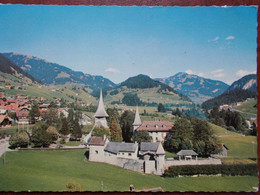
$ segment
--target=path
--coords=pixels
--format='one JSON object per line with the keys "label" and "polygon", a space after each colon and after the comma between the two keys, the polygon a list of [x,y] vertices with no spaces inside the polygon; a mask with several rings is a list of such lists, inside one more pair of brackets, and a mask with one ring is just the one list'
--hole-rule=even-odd
{"label": "path", "polygon": [[9,147],[9,137],[8,137],[4,139],[1,139],[0,142],[0,158],[5,152],[11,150],[7,147]]}

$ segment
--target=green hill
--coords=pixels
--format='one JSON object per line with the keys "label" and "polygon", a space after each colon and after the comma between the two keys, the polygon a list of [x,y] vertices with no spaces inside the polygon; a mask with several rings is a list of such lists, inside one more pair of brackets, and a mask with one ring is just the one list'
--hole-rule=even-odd
{"label": "green hill", "polygon": [[[84,90],[81,89],[80,85],[76,86],[71,84],[63,85],[57,85],[53,86],[49,85],[42,85],[38,83],[32,82],[32,81],[25,78],[19,78],[15,76],[0,72],[0,80],[2,80],[2,82],[0,82],[0,86],[5,94],[7,96],[19,94],[24,94],[33,97],[43,97],[49,100],[50,101],[54,99],[55,98],[62,98],[68,101],[71,101],[80,100],[86,103],[96,103],[97,101],[94,97],[89,94]],[[10,85],[15,87],[14,89],[10,89],[5,87],[6,84],[10,84]]]}

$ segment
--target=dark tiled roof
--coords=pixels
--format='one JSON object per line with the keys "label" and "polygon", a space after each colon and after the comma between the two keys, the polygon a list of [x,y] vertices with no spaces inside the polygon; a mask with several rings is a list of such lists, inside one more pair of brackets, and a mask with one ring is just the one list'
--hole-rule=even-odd
{"label": "dark tiled roof", "polygon": [[101,137],[93,136],[90,141],[89,144],[90,145],[97,145],[104,146],[105,144],[106,138],[105,141],[103,137]]}
{"label": "dark tiled roof", "polygon": [[116,154],[119,152],[135,152],[138,146],[138,144],[136,143],[132,143],[116,142],[109,142],[105,148],[105,152],[106,151]]}
{"label": "dark tiled roof", "polygon": [[174,124],[168,121],[144,121],[140,127],[135,130],[138,131],[168,131],[172,129],[173,125]]}
{"label": "dark tiled roof", "polygon": [[197,156],[198,154],[192,150],[182,150],[178,152],[177,155],[180,156],[192,156],[190,155],[195,156],[193,155]]}
{"label": "dark tiled roof", "polygon": [[145,142],[141,142],[140,149],[140,151],[152,151],[156,152],[159,145],[159,143],[155,143]]}

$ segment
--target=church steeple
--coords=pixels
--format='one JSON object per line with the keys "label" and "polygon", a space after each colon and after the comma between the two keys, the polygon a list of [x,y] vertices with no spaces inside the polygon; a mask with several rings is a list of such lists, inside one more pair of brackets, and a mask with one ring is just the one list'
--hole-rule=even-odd
{"label": "church steeple", "polygon": [[133,133],[135,136],[135,130],[139,127],[140,127],[142,123],[140,117],[138,107],[137,105],[136,110],[135,117],[133,125]]}
{"label": "church steeple", "polygon": [[98,107],[96,113],[94,114],[95,120],[95,125],[98,126],[103,126],[107,128],[108,128],[107,124],[106,117],[108,117],[108,115],[105,110],[103,100],[102,92],[102,88],[100,88],[100,95]]}

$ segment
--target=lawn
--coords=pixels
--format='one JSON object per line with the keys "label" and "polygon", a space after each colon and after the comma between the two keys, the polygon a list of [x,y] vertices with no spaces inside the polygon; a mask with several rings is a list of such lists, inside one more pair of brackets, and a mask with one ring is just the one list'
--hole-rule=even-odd
{"label": "lawn", "polygon": [[[136,190],[158,187],[162,187],[164,191],[208,191],[212,192],[217,191],[254,191],[253,187],[258,187],[258,178],[253,176],[233,177],[229,176],[223,177],[199,177],[195,178],[191,177],[173,178],[164,178],[159,176],[142,174],[124,169],[114,166],[102,163],[88,162],[84,155],[85,150],[78,150],[68,151],[63,150],[59,151],[29,151],[7,152],[6,155],[5,168],[2,163],[0,164],[0,191],[62,191],[66,190],[66,184],[72,179],[77,183],[81,184],[84,191],[101,191],[101,182],[103,182],[103,191],[128,191],[130,184],[134,185]],[[2,162],[2,158],[1,156],[0,162]]]}

